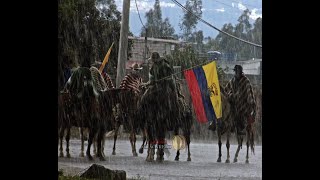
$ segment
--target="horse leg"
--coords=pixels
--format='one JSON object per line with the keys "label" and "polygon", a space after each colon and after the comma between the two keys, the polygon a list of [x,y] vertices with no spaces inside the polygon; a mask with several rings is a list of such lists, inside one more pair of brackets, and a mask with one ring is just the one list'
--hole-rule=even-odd
{"label": "horse leg", "polygon": [[[161,144],[158,144],[157,147],[157,156],[156,161],[161,162],[164,160],[164,156],[163,158],[164,152],[164,146],[161,142]],[[159,140],[162,141],[164,140]]]}
{"label": "horse leg", "polygon": [[246,141],[247,148],[246,159],[245,163],[247,163],[248,165],[249,161],[249,152],[248,154],[249,150],[249,143],[250,137],[248,129],[246,134],[247,142]]}
{"label": "horse leg", "polygon": [[229,140],[230,136],[230,131],[227,131],[227,140],[226,144],[227,150],[227,158],[225,163],[230,163],[230,156],[229,152],[230,146]]}
{"label": "horse leg", "polygon": [[96,130],[92,128],[90,128],[89,131],[89,136],[87,149],[86,154],[89,160],[93,160],[93,158],[90,153],[90,149],[93,142],[93,141],[95,134]]}
{"label": "horse leg", "polygon": [[116,155],[116,144],[118,132],[120,125],[120,123],[116,122],[115,131],[114,138],[114,142],[112,155]]}
{"label": "horse leg", "polygon": [[155,149],[154,138],[152,134],[152,130],[151,132],[150,128],[147,129],[148,143],[148,154],[146,160],[146,161],[151,162],[155,161],[154,160]]}
{"label": "horse leg", "polygon": [[219,156],[217,162],[221,162],[221,155],[222,157],[221,148],[222,144],[221,139],[221,135],[222,137],[220,127],[218,127],[217,130],[218,136],[218,140],[219,152]]}
{"label": "horse leg", "polygon": [[165,130],[164,128],[160,128],[160,131],[158,131],[158,144],[157,142],[158,146],[157,145],[158,149],[157,156],[156,160],[160,162],[164,161],[164,156],[165,140]]}
{"label": "horse leg", "polygon": [[59,134],[60,144],[59,152],[60,151],[59,157],[64,157],[63,150],[63,140],[65,127],[61,127]]}
{"label": "horse leg", "polygon": [[243,137],[241,135],[237,135],[238,145],[238,146],[234,159],[234,163],[238,162],[237,161],[238,156],[240,149],[241,147],[242,149],[242,145]]}
{"label": "horse leg", "polygon": [[146,161],[151,162],[155,161],[154,160],[155,149],[155,145],[153,143],[154,140],[149,140],[148,143],[148,154],[146,160]]}
{"label": "horse leg", "polygon": [[142,130],[143,138],[143,142],[139,150],[139,153],[142,154],[143,154],[143,152],[146,140],[147,139],[146,132],[145,130]]}
{"label": "horse leg", "polygon": [[80,129],[80,134],[81,138],[80,136],[81,140],[81,151],[79,155],[80,157],[84,157],[84,134],[82,126]]}
{"label": "horse leg", "polygon": [[[179,161],[179,154],[180,156],[179,148],[176,153],[175,161]],[[179,129],[177,128],[175,128],[174,133],[175,136],[179,134]]]}
{"label": "horse leg", "polygon": [[101,147],[102,145],[101,149],[101,153],[104,158],[105,156],[104,152],[105,140],[105,133],[102,134]]}
{"label": "horse leg", "polygon": [[185,136],[188,149],[188,156],[187,161],[191,161],[190,145],[190,131],[189,130],[185,133],[184,134]]}
{"label": "horse leg", "polygon": [[157,156],[156,161],[160,162],[164,161],[164,156],[163,158],[164,154],[164,150],[165,142],[164,144],[165,139],[163,138],[158,138],[157,151]]}
{"label": "horse leg", "polygon": [[97,143],[97,156],[100,160],[101,161],[105,161],[105,159],[103,155],[102,144],[104,143],[102,143],[104,139],[103,137],[105,133],[104,132],[106,131],[102,130],[98,132],[96,143]]}
{"label": "horse leg", "polygon": [[67,158],[70,158],[71,157],[69,152],[69,148],[70,134],[71,127],[67,127],[67,132],[65,140],[66,140],[66,148]]}
{"label": "horse leg", "polygon": [[136,154],[136,149],[135,145],[136,141],[136,135],[133,129],[132,130],[132,131],[130,135],[130,141],[132,149],[133,156],[138,156],[137,152]]}
{"label": "horse leg", "polygon": [[96,133],[95,137],[94,135],[93,144],[93,151],[94,157],[97,157],[97,138],[98,134]]}

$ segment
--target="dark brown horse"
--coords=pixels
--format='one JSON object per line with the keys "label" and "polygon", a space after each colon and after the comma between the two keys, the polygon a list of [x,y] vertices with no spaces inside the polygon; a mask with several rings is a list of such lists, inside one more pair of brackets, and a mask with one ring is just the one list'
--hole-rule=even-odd
{"label": "dark brown horse", "polygon": [[67,134],[65,138],[66,142],[66,149],[67,157],[71,157],[69,151],[69,144],[70,136],[71,122],[70,122],[72,117],[71,116],[71,101],[70,94],[65,92],[60,92],[58,95],[58,134],[59,138],[58,139],[58,144],[60,139],[60,147],[59,149],[60,153],[59,157],[64,157],[63,150],[63,139],[65,130],[67,130]]}
{"label": "dark brown horse", "polygon": [[[180,119],[179,118],[176,125],[175,123],[174,134],[177,135],[179,134],[179,129],[181,129],[185,138],[187,146],[188,154],[188,156],[187,161],[191,161],[190,145],[190,141],[191,129],[193,123],[192,108],[180,100],[179,102],[179,106],[181,115],[180,116],[179,115]],[[177,150],[175,160],[178,161],[179,159],[180,152],[181,151]]]}
{"label": "dark brown horse", "polygon": [[148,143],[148,150],[147,161],[153,161],[154,159],[156,145],[158,150],[157,155],[157,161],[163,161],[164,150],[165,146],[165,135],[167,131],[172,131],[176,128],[179,123],[178,121],[181,119],[180,115],[181,115],[176,92],[172,90],[169,86],[168,81],[164,81],[156,83],[153,87],[148,90],[149,92],[144,95],[139,104],[137,113],[137,117],[141,122],[145,121],[145,125],[147,133]]}
{"label": "dark brown horse", "polygon": [[[235,111],[234,107],[230,101],[227,97],[222,87],[220,87],[221,91],[221,99],[222,103],[223,117],[219,119],[218,118],[217,125],[218,143],[219,147],[219,156],[217,162],[221,162],[221,147],[222,143],[221,140],[221,136],[226,133],[227,138],[226,142],[227,152],[227,156],[226,163],[230,163],[230,156],[229,152],[230,144],[229,140],[231,133],[235,133],[237,138],[238,143],[238,147],[234,158],[234,162],[237,162],[238,155],[241,148],[242,148],[243,136],[245,136],[238,133],[237,134],[237,129],[234,121],[235,115]],[[246,163],[249,163],[249,145],[250,147],[252,152],[254,153],[254,136],[253,131],[252,124],[249,124],[246,129],[246,136],[247,142],[246,144],[247,146]]]}
{"label": "dark brown horse", "polygon": [[[72,75],[70,80],[71,84],[68,89],[70,88],[70,101],[70,106],[65,106],[64,100],[67,100],[62,95],[58,99],[60,105],[64,105],[58,108],[62,110],[59,113],[59,121],[58,119],[60,142],[60,156],[62,149],[62,138],[63,138],[65,129],[67,129],[67,134],[66,138],[67,144],[67,156],[70,156],[69,151],[70,128],[73,126],[83,128],[88,128],[89,132],[88,145],[86,154],[90,161],[94,158],[90,155],[90,147],[96,134],[97,136],[97,157],[101,160],[105,159],[102,152],[102,143],[103,137],[110,123],[105,120],[103,110],[105,104],[101,103],[105,97],[99,94],[93,85],[91,73],[89,68],[78,68]],[[62,115],[65,113],[69,114],[66,116]]]}
{"label": "dark brown horse", "polygon": [[138,152],[142,153],[143,151],[143,147],[145,140],[146,142],[145,124],[144,120],[136,117],[138,103],[145,89],[141,88],[140,94],[137,94],[133,92],[135,91],[124,89],[118,89],[118,94],[117,92],[116,99],[117,107],[113,107],[116,112],[115,117],[117,119],[115,122],[115,127],[114,142],[112,155],[116,155],[116,143],[118,132],[120,125],[124,126],[126,130],[130,132],[130,140],[133,156],[138,156],[137,152],[136,151],[136,134],[140,132],[142,133],[143,137],[143,144]]}

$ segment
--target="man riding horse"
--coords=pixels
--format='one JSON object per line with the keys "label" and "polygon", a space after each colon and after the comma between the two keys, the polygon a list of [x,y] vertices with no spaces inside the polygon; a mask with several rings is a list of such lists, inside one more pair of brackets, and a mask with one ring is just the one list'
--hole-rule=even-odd
{"label": "man riding horse", "polygon": [[164,152],[163,151],[165,135],[166,131],[173,130],[180,116],[176,89],[173,77],[173,70],[169,63],[165,59],[160,57],[159,53],[153,52],[151,56],[152,66],[150,70],[150,79],[148,83],[144,84],[148,88],[142,97],[139,104],[138,113],[141,119],[145,119],[146,123],[147,134],[149,142],[148,154],[147,161],[153,161],[154,149],[154,145],[157,144],[159,152],[157,159],[158,160],[162,161]]}

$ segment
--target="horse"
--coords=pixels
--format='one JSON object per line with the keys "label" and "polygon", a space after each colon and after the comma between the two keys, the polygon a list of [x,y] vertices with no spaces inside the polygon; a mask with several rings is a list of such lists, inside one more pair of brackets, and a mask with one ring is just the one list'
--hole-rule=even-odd
{"label": "horse", "polygon": [[65,92],[59,92],[58,97],[58,141],[58,145],[60,139],[60,146],[59,150],[60,152],[59,157],[64,157],[63,150],[63,143],[64,131],[67,130],[67,134],[65,138],[66,142],[66,151],[67,155],[65,155],[69,158],[71,157],[69,151],[69,146],[70,134],[71,124],[70,120],[71,120],[70,108],[71,104],[70,99],[70,94]]}
{"label": "horse", "polygon": [[[180,118],[177,124],[175,124],[174,133],[176,135],[180,134],[179,133],[179,129],[181,129],[185,138],[187,147],[188,153],[187,161],[191,161],[190,144],[191,126],[192,128],[193,120],[192,111],[191,107],[184,102],[184,99],[180,99],[179,102],[179,106],[181,115],[179,116]],[[176,153],[175,161],[179,161],[179,157],[180,153],[179,148]]]}
{"label": "horse", "polygon": [[117,107],[115,109],[115,114],[117,121],[116,120],[113,150],[112,154],[116,156],[116,142],[119,128],[121,124],[130,132],[130,142],[132,150],[133,156],[138,156],[136,149],[136,134],[140,131],[142,131],[143,137],[143,144],[138,152],[143,152],[143,146],[146,140],[146,135],[144,125],[144,121],[139,121],[142,119],[136,118],[137,114],[136,113],[139,102],[143,93],[144,93],[145,89],[142,85],[141,87],[142,79],[138,74],[127,74],[121,82],[120,85],[120,91],[117,97],[118,97]]}
{"label": "horse", "polygon": [[179,111],[177,96],[176,92],[170,88],[170,82],[165,79],[161,80],[163,81],[159,81],[154,84],[153,87],[148,89],[149,92],[145,93],[139,104],[137,112],[137,118],[141,121],[145,121],[145,126],[147,134],[148,142],[148,153],[146,161],[153,161],[155,152],[155,145],[157,144],[158,151],[156,161],[164,161],[163,154],[164,156],[165,140],[164,142],[166,132],[174,130],[180,118],[181,113]]}
{"label": "horse", "polygon": [[[101,73],[99,71],[95,66],[91,66],[90,69],[93,80],[94,87],[95,87],[97,91],[101,94],[106,94],[104,95],[105,97],[104,98],[100,98],[100,102],[102,100],[106,102],[111,102],[110,99],[113,98],[113,92],[112,95],[107,95],[105,92],[106,90],[115,89],[115,88],[109,75],[105,72]],[[114,118],[112,115],[112,111],[109,110],[114,106],[116,105],[112,104],[108,104],[104,103],[103,102],[104,106],[102,109],[103,112],[100,112],[105,115],[103,116],[107,121],[111,121],[107,127],[108,127],[110,131],[110,126],[114,127],[115,125]],[[79,129],[81,142],[81,150],[80,157],[84,157],[84,152],[83,154],[84,148],[84,142],[86,137],[84,135],[85,128],[80,127]],[[97,143],[96,138],[97,140],[97,134],[94,138],[93,148],[93,152],[96,157],[97,153]],[[102,154],[105,158],[104,152],[104,148],[105,140],[103,135],[102,144]]]}
{"label": "horse", "polygon": [[[227,156],[226,163],[230,163],[230,156],[229,151],[230,145],[229,140],[231,133],[235,133],[237,137],[238,147],[233,161],[235,164],[238,160],[238,155],[241,148],[242,150],[243,135],[238,133],[236,125],[234,121],[235,115],[235,108],[234,106],[227,97],[223,87],[220,87],[222,106],[223,113],[225,116],[217,120],[217,133],[218,137],[219,155],[217,162],[221,162],[221,148],[222,144],[221,139],[222,135],[226,133],[227,138],[226,142],[227,152]],[[253,129],[251,124],[248,124],[247,128],[246,129],[246,136],[247,140],[246,144],[247,146],[246,163],[249,163],[249,145],[251,149],[251,151],[254,155],[254,134]]]}
{"label": "horse", "polygon": [[[81,67],[76,70],[72,75],[69,80],[70,82],[69,86],[71,91],[70,94],[70,106],[63,106],[59,108],[62,109],[68,107],[66,111],[61,111],[59,114],[59,121],[58,119],[60,142],[60,155],[61,157],[62,145],[62,139],[64,135],[64,130],[67,129],[67,134],[66,138],[67,144],[67,157],[69,153],[69,148],[70,130],[71,126],[83,128],[88,128],[89,132],[88,145],[87,149],[86,154],[89,160],[94,160],[90,153],[90,148],[94,138],[97,134],[97,157],[101,160],[105,160],[103,153],[101,149],[103,137],[106,131],[106,127],[108,124],[101,115],[102,111],[100,101],[101,97],[95,88],[92,81],[92,77],[89,68]],[[63,98],[58,97],[59,104],[63,104]],[[64,112],[68,112],[68,116],[63,116]]]}

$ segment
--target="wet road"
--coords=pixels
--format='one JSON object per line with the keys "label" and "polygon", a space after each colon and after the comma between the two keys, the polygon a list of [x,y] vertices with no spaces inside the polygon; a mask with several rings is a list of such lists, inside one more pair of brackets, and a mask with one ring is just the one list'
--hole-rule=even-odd
{"label": "wet road", "polygon": [[[146,179],[218,179],[251,179],[262,179],[262,146],[255,145],[255,156],[249,152],[249,164],[245,164],[246,147],[243,143],[243,147],[240,151],[237,164],[232,162],[236,151],[237,145],[231,143],[230,152],[230,159],[231,163],[225,163],[226,157],[226,147],[224,143],[222,146],[222,162],[217,164],[218,152],[218,146],[216,142],[212,141],[212,143],[191,142],[190,150],[192,162],[187,162],[187,151],[185,150],[180,151],[180,161],[174,161],[176,153],[174,149],[169,149],[171,154],[168,158],[165,154],[165,161],[161,163],[155,162],[150,163],[145,161],[146,157],[146,148],[143,154],[138,154],[138,157],[132,157],[131,148],[129,140],[117,140],[116,155],[111,155],[113,144],[113,140],[106,140],[105,149],[106,161],[100,161],[97,159],[90,161],[86,158],[79,157],[80,149],[80,140],[75,140],[70,140],[70,148],[71,158],[58,158],[58,168],[64,170],[65,174],[73,175],[88,167],[93,163],[102,165],[110,169],[126,171],[127,179],[140,177]],[[142,140],[137,140],[137,147],[140,147]],[[86,148],[87,142],[85,142],[85,150]]]}

